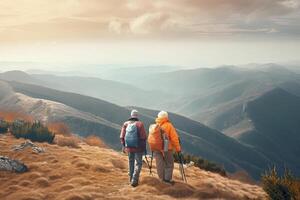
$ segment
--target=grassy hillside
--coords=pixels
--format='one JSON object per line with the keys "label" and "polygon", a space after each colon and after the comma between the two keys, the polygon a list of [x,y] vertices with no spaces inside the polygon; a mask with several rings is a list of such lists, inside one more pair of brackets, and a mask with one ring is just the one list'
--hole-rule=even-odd
{"label": "grassy hillside", "polygon": [[55,200],[64,199],[68,200],[113,199],[150,199],[166,200],[181,199],[239,199],[243,200],[252,199],[263,199],[267,196],[261,187],[226,178],[214,173],[204,171],[194,167],[185,168],[188,184],[182,183],[179,171],[179,166],[175,163],[174,178],[176,182],[174,186],[166,185],[158,180],[154,162],[154,176],[150,176],[147,167],[144,163],[141,175],[140,184],[137,188],[133,188],[128,184],[127,163],[127,156],[110,149],[90,146],[83,142],[79,144],[78,148],[61,147],[57,145],[52,145],[44,143],[34,143],[44,148],[47,152],[39,154],[33,153],[30,148],[20,151],[11,151],[11,146],[19,144],[25,140],[19,139],[18,140],[6,135],[0,135],[0,151],[2,155],[18,159],[25,163],[29,168],[29,172],[18,174],[0,171],[0,195],[2,199],[13,200],[17,199],[22,200],[30,199],[35,200],[44,199]]}
{"label": "grassy hillside", "polygon": [[174,178],[176,182],[174,186],[167,185],[158,181],[154,164],[154,176],[150,176],[146,164],[143,165],[140,184],[137,188],[131,188],[128,183],[127,166],[127,157],[110,149],[90,146],[83,142],[79,144],[79,148],[71,148],[43,143],[34,143],[46,149],[45,153],[37,154],[32,152],[30,148],[17,152],[11,151],[11,146],[19,144],[25,140],[19,139],[18,140],[6,135],[0,135],[0,149],[1,155],[12,157],[20,160],[28,166],[31,171],[21,174],[11,173],[0,171],[0,177],[2,181],[0,183],[0,196],[5,199],[17,199],[24,200],[29,198],[33,200],[44,199],[55,200],[64,199],[68,200],[75,199],[83,200],[96,199],[149,199],[149,195],[153,199],[209,199],[264,199],[266,195],[261,187],[244,183],[226,178],[214,173],[204,171],[194,167],[190,167],[185,170],[189,184],[182,183],[179,171],[179,166],[175,163]]}

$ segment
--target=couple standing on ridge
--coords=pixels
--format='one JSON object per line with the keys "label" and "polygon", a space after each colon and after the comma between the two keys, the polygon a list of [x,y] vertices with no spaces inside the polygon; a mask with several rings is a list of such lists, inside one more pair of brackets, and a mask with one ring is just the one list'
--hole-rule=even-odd
{"label": "couple standing on ridge", "polygon": [[[181,153],[181,148],[178,135],[174,127],[169,120],[167,111],[160,111],[157,116],[155,125],[151,125],[149,129],[149,136],[148,140],[151,151],[152,150],[154,157],[156,161],[157,173],[160,179],[165,182],[170,184],[174,183],[172,180],[174,165],[173,151],[174,149],[177,153]],[[121,130],[120,138],[123,146],[123,152],[128,152],[129,164],[129,173],[131,186],[135,187],[138,185],[139,177],[142,167],[142,158],[146,151],[146,145],[147,135],[143,124],[138,118],[138,110],[131,110],[131,117],[124,124]],[[155,148],[155,145],[160,147],[162,148]],[[159,135],[156,137],[154,136]]]}

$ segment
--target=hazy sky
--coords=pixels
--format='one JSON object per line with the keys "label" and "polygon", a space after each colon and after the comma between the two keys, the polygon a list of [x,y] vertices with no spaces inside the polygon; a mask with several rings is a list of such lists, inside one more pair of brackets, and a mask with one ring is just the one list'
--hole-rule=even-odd
{"label": "hazy sky", "polygon": [[227,64],[239,64],[253,62],[274,62],[300,59],[300,0],[13,0],[0,0],[0,61],[25,61],[62,62],[132,64],[160,64],[190,66],[201,66]]}

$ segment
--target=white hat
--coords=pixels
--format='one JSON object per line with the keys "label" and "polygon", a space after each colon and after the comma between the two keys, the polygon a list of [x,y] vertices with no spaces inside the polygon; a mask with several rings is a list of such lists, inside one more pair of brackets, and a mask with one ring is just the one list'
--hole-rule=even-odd
{"label": "white hat", "polygon": [[159,118],[168,118],[168,113],[165,111],[160,111],[157,116]]}
{"label": "white hat", "polygon": [[138,111],[136,110],[132,110],[131,113],[131,117],[133,118],[137,118],[138,116]]}

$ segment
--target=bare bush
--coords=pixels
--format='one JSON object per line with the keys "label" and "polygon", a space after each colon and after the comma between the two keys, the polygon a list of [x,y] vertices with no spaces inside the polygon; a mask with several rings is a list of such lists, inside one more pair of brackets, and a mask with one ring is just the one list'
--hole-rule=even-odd
{"label": "bare bush", "polygon": [[97,146],[102,148],[106,148],[107,147],[103,141],[98,137],[94,135],[91,135],[84,139],[85,143],[86,143],[91,146]]}
{"label": "bare bush", "polygon": [[54,143],[60,146],[64,146],[73,148],[77,148],[81,147],[79,145],[80,139],[75,137],[75,136],[66,137],[61,135],[57,135],[54,140]]}

